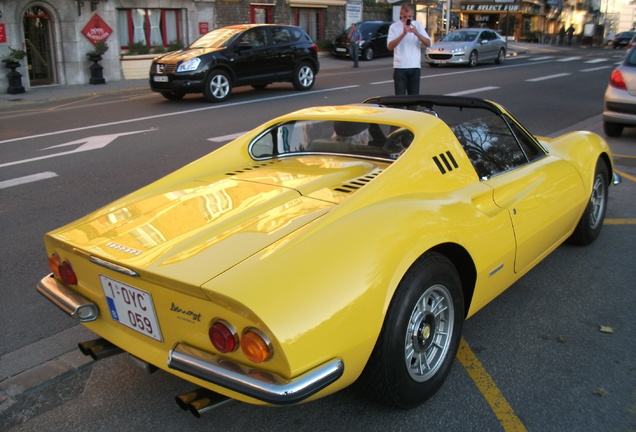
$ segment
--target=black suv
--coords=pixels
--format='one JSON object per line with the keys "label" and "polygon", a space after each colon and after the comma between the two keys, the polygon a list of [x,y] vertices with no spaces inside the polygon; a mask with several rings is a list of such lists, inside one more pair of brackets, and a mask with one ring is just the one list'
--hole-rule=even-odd
{"label": "black suv", "polygon": [[[388,51],[387,44],[388,31],[392,22],[372,21],[364,21],[356,24],[358,30],[361,32],[362,38],[360,49],[360,58],[368,61],[376,57],[392,55],[392,51]],[[348,35],[349,29],[347,29],[334,40],[332,54],[338,57],[347,57],[350,55],[349,50],[349,44]]]}
{"label": "black suv", "polygon": [[319,69],[317,47],[302,28],[293,26],[253,24],[254,25],[237,25],[216,29],[200,38],[185,49],[165,54],[154,59],[150,71],[150,86],[153,91],[159,92],[167,99],[178,100],[188,93],[202,93],[209,102],[221,102],[228,99],[233,87],[250,85],[256,88],[261,89],[274,82],[291,82],[296,90],[308,90],[312,88]]}

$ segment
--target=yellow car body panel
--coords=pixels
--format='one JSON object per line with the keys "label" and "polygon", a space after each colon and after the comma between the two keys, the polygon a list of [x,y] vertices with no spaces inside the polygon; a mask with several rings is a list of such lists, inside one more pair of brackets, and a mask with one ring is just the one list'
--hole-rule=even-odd
{"label": "yellow car body panel", "polygon": [[[582,132],[555,139],[539,138],[549,154],[531,164],[481,181],[453,132],[440,119],[417,112],[370,106],[308,108],[276,119],[183,168],[75,222],[47,234],[45,241],[47,252],[71,263],[80,283],[72,289],[96,304],[101,316],[85,326],[136,357],[190,381],[236,399],[258,404],[262,401],[167,367],[169,351],[180,342],[199,350],[215,353],[207,334],[213,320],[221,318],[240,330],[256,327],[271,339],[272,359],[256,366],[260,370],[289,380],[336,358],[345,364],[341,378],[306,399],[312,400],[348,386],[360,376],[379,336],[390,301],[405,273],[421,255],[433,250],[470,258],[456,264],[471,286],[464,286],[467,318],[475,313],[528,271],[572,233],[587,204],[591,192],[596,160],[610,153],[605,142]],[[395,161],[324,154],[310,154],[256,161],[249,155],[249,143],[272,126],[291,120],[343,120],[386,124],[410,130],[416,136],[407,151]],[[158,321],[159,341],[112,320],[100,275],[150,293]],[[139,276],[129,276],[95,264],[94,257],[134,270]],[[254,366],[240,350],[221,355],[236,364]],[[443,173],[433,160],[450,154],[457,165]],[[352,192],[343,191],[343,185],[352,186]]]}

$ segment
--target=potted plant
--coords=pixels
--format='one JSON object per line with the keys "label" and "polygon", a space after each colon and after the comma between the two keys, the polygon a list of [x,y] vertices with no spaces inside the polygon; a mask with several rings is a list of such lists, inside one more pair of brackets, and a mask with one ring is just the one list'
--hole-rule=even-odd
{"label": "potted plant", "polygon": [[93,49],[87,53],[88,59],[94,63],[89,67],[91,72],[91,76],[89,82],[91,84],[105,84],[105,80],[103,77],[103,68],[98,62],[102,60],[102,56],[108,49],[108,44],[103,41],[99,41],[94,44]]}
{"label": "potted plant", "polygon": [[25,50],[21,49],[14,49],[9,47],[9,55],[2,60],[10,71],[7,75],[9,86],[6,93],[13,94],[24,93],[25,89],[22,84],[21,79],[22,75],[16,70],[20,66],[20,62],[25,58],[27,54]]}

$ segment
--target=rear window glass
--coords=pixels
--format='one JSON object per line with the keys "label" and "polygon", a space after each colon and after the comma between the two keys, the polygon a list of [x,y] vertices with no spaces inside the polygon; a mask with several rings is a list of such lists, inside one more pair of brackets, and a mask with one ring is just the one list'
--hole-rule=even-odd
{"label": "rear window glass", "polygon": [[268,129],[250,143],[249,151],[253,158],[259,160],[306,153],[322,153],[339,154],[360,157],[368,157],[388,159],[397,159],[408,147],[413,139],[413,134],[408,130],[384,124],[343,121],[297,121],[282,123]]}

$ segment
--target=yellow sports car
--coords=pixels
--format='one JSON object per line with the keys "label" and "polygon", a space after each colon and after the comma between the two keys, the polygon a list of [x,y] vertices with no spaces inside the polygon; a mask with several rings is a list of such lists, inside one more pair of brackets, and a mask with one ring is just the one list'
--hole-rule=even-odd
{"label": "yellow sports car", "polygon": [[588,245],[600,234],[608,200],[608,186],[621,180],[614,173],[610,149],[602,138],[589,132],[574,132],[552,139],[533,136],[499,104],[476,98],[437,96],[375,97],[362,104],[309,108],[276,118],[191,164],[83,218],[46,235],[45,242],[51,274],[40,280],[37,289],[101,338],[80,344],[81,350],[97,359],[123,350],[149,369],[161,368],[201,388],[177,398],[179,405],[196,413],[230,398],[257,404],[293,404],[326,396],[356,382],[367,394],[392,407],[407,408],[419,405],[440,388],[454,361],[464,321],[515,282],[565,240]]}

